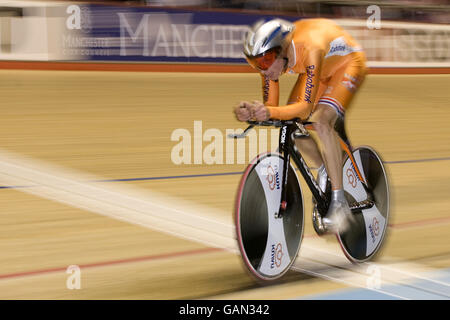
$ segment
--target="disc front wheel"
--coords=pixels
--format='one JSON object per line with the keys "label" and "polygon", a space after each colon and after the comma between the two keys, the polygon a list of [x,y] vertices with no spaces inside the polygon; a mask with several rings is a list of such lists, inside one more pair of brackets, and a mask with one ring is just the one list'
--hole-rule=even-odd
{"label": "disc front wheel", "polygon": [[278,154],[268,154],[260,155],[249,165],[242,178],[236,199],[236,229],[239,246],[244,263],[251,274],[261,280],[273,280],[280,277],[289,270],[297,255],[303,235],[304,221],[303,202],[301,189],[296,175],[291,165],[289,167],[287,181],[287,209],[281,218],[276,217],[279,210],[281,198],[281,188],[283,169],[283,157]]}

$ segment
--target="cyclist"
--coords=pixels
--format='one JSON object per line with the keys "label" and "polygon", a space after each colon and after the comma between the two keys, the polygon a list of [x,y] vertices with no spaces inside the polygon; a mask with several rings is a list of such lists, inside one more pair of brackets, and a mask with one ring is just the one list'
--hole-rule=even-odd
{"label": "cyclist", "polygon": [[[280,19],[275,19],[267,22],[259,21],[252,26],[244,42],[244,53],[249,64],[260,72],[262,80],[263,102],[255,101],[242,101],[234,110],[236,116],[239,121],[255,120],[260,121],[271,119],[287,120],[297,118],[311,121],[323,146],[322,156],[315,141],[311,137],[298,139],[297,143],[319,169],[317,180],[323,192],[329,175],[332,187],[332,198],[327,215],[319,220],[328,231],[346,231],[352,218],[351,211],[344,195],[342,179],[342,153],[335,129],[336,125],[343,125],[345,113],[355,93],[363,82],[366,72],[366,59],[361,47],[347,32],[331,20],[325,19],[305,19],[293,23]],[[291,92],[287,105],[279,106],[279,76],[285,73],[300,74]]]}

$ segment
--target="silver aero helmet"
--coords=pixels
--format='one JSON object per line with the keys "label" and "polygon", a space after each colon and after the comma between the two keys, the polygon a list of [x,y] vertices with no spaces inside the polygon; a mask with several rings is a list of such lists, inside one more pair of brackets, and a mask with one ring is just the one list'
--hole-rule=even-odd
{"label": "silver aero helmet", "polygon": [[295,28],[294,24],[288,21],[280,19],[274,19],[266,22],[262,20],[255,23],[251,28],[245,38],[243,51],[249,64],[253,67],[260,70],[267,70],[272,64],[278,56],[288,45],[291,33]]}

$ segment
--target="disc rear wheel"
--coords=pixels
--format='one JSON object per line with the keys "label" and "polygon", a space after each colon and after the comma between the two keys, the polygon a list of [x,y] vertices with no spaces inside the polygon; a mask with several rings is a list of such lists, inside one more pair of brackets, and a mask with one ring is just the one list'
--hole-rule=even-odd
{"label": "disc rear wheel", "polygon": [[387,175],[381,159],[375,151],[369,147],[366,146],[357,148],[353,151],[353,155],[360,172],[368,186],[368,192],[360,181],[354,168],[351,160],[348,156],[343,167],[343,181],[346,198],[349,204],[363,201],[369,198],[375,203],[371,208],[358,211],[353,213],[355,221],[346,232],[340,232],[337,236],[339,242],[347,258],[353,262],[363,262],[372,259],[380,249],[383,243],[388,225],[389,215],[389,188]]}

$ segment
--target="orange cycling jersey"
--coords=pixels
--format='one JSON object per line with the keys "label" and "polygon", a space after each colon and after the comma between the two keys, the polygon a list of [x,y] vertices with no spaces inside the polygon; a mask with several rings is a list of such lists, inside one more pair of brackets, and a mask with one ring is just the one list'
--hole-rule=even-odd
{"label": "orange cycling jersey", "polygon": [[315,105],[319,103],[326,104],[334,108],[342,116],[355,91],[363,81],[366,72],[365,55],[358,43],[346,32],[339,26],[331,20],[325,19],[305,19],[294,23],[295,27],[292,37],[291,45],[294,53],[293,61],[290,61],[286,72],[300,74],[289,98],[288,105],[279,107],[279,81],[272,81],[261,74],[263,82],[263,99],[270,112],[270,118],[285,120],[296,118],[307,119],[310,115]]}

